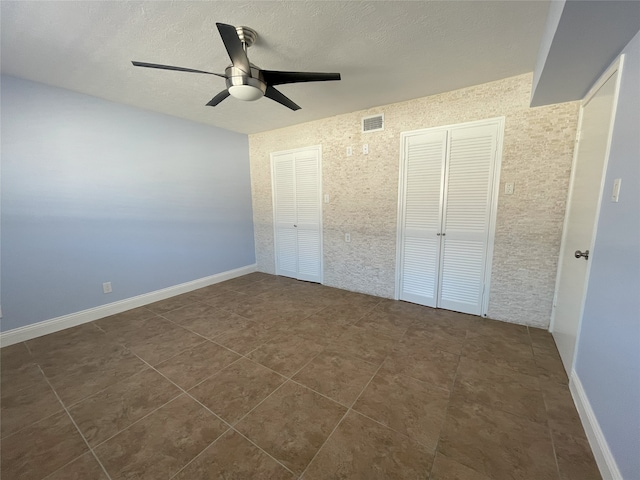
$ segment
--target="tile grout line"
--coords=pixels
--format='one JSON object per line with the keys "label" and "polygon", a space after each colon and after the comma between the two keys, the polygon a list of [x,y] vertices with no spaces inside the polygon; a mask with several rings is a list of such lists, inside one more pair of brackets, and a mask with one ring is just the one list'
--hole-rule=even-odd
{"label": "tile grout line", "polygon": [[[210,444],[207,446],[170,478],[173,478],[180,471],[195,459],[220,438],[229,430],[232,430],[242,436],[264,453],[275,461],[288,471],[295,475],[292,471],[275,458],[236,429],[235,429],[234,424],[228,422],[210,409],[187,391],[167,377],[161,372],[157,370],[150,364],[143,359],[138,357],[150,367],[169,381],[182,391],[184,395],[186,395],[197,403],[209,412],[216,418],[230,427],[218,437]],[[282,384],[277,387],[269,396],[277,390],[279,390],[281,386],[285,384],[287,380],[285,380]],[[235,423],[237,424],[244,416]],[[234,363],[241,359],[237,359]]]}
{"label": "tile grout line", "polygon": [[[331,432],[309,462],[303,471],[297,479],[302,479],[309,467],[322,450],[337,429],[342,423],[348,414],[353,410],[350,406],[342,417],[337,423]],[[388,354],[381,363],[370,379],[361,391],[354,401],[352,405],[355,405],[369,385],[373,379],[378,373],[382,367],[384,363],[388,357]]]}
{"label": "tile grout line", "polygon": [[[102,463],[87,440],[61,399],[51,383],[44,373],[38,364],[38,367],[50,388],[51,388],[57,399],[63,408],[68,417],[74,426],[76,430],[99,465],[109,480],[111,480],[111,477]],[[78,456],[75,460],[86,453],[85,451],[82,455]]]}

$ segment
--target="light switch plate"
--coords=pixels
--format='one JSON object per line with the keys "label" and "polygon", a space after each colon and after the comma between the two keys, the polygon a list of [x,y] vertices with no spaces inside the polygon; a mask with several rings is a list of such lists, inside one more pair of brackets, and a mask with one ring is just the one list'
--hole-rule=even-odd
{"label": "light switch plate", "polygon": [[351,156],[353,155],[353,151],[352,146],[351,148],[350,146],[346,148],[346,154],[347,156]]}
{"label": "light switch plate", "polygon": [[329,195],[330,194],[324,194],[324,203],[329,203],[330,198]]}
{"label": "light switch plate", "polygon": [[614,180],[613,189],[611,199],[611,201],[617,203],[619,200],[619,196],[621,184],[621,178],[619,178]]}
{"label": "light switch plate", "polygon": [[369,153],[369,149],[368,144],[363,144],[363,154],[366,155]]}
{"label": "light switch plate", "polygon": [[351,242],[351,238],[350,233],[345,233],[345,242],[349,243]]}

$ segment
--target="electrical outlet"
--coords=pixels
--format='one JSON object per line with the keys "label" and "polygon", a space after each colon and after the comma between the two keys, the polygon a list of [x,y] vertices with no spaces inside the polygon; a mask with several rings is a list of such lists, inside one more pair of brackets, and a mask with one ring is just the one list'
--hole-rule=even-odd
{"label": "electrical outlet", "polygon": [[330,199],[330,198],[329,194],[324,194],[324,203],[329,203]]}
{"label": "electrical outlet", "polygon": [[510,195],[514,193],[514,183],[505,183],[504,192],[505,194]]}
{"label": "electrical outlet", "polygon": [[369,153],[369,149],[368,144],[363,144],[362,150],[364,155],[367,155]]}
{"label": "electrical outlet", "polygon": [[112,287],[111,282],[104,282],[103,285],[103,293],[105,294],[112,293]]}
{"label": "electrical outlet", "polygon": [[351,146],[350,146],[346,148],[346,155],[348,156],[352,156],[353,154],[353,150]]}
{"label": "electrical outlet", "polygon": [[351,242],[351,238],[350,233],[345,233],[345,242],[349,243]]}

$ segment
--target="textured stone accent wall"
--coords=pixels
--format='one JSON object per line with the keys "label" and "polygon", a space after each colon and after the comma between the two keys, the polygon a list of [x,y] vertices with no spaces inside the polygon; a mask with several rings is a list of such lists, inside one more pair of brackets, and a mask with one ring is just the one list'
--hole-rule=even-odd
{"label": "textured stone accent wall", "polygon": [[[330,203],[323,205],[324,283],[330,286],[392,298],[395,290],[397,211],[401,132],[505,116],[505,132],[488,314],[491,318],[547,328],[550,318],[560,243],[577,122],[579,104],[575,102],[529,109],[531,73],[494,82],[400,103],[383,106],[249,136],[256,251],[258,270],[270,273],[275,272],[270,152],[322,144],[323,194],[330,194]],[[385,120],[384,132],[361,133],[361,117],[384,112]],[[504,195],[504,182],[515,182],[514,195]],[[363,143],[369,144],[369,155],[362,155]],[[346,157],[347,146],[353,147],[354,156]],[[351,244],[343,240],[346,232],[351,234]]]}

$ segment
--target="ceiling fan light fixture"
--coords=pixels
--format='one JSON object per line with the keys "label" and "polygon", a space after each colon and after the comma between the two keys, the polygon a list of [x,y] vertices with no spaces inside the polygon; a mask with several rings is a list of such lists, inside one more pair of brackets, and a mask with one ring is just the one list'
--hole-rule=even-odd
{"label": "ceiling fan light fixture", "polygon": [[254,101],[260,99],[265,94],[260,88],[250,85],[235,85],[228,88],[229,94],[235,98],[244,101]]}

